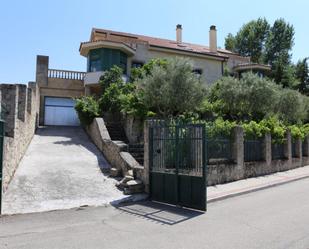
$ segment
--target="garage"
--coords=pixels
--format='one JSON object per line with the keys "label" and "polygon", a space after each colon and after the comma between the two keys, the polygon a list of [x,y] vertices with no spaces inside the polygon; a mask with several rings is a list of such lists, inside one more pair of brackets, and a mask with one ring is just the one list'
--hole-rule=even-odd
{"label": "garage", "polygon": [[77,114],[74,108],[75,104],[75,100],[74,100],[70,98],[50,97],[45,97],[44,110],[45,115],[44,116],[44,124],[47,125],[69,126],[77,126],[80,124],[79,121]]}

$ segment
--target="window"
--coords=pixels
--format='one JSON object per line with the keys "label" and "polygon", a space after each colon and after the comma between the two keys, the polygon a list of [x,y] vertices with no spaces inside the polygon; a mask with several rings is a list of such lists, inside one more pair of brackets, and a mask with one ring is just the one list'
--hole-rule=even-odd
{"label": "window", "polygon": [[89,58],[89,66],[88,71],[91,72],[95,72],[103,70],[101,68],[101,62],[100,55],[99,51],[95,50],[91,50],[93,51],[90,51],[88,58]]}
{"label": "window", "polygon": [[90,72],[94,72],[101,71],[101,63],[100,59],[95,59],[97,60],[92,60],[90,63]]}
{"label": "window", "polygon": [[192,72],[197,75],[200,76],[202,75],[202,69],[193,69]]}
{"label": "window", "polygon": [[125,53],[121,52],[120,51],[120,55],[119,68],[120,66],[123,70],[123,73],[126,74],[127,72],[127,55]]}
{"label": "window", "polygon": [[139,68],[143,66],[144,64],[145,63],[133,61],[131,65],[131,68]]}
{"label": "window", "polygon": [[92,72],[109,70],[110,69],[115,65],[121,68],[122,68],[124,74],[128,73],[127,72],[127,55],[123,52],[119,50],[115,49],[105,48],[98,48],[100,49],[96,49],[90,50],[88,57],[88,72]]}

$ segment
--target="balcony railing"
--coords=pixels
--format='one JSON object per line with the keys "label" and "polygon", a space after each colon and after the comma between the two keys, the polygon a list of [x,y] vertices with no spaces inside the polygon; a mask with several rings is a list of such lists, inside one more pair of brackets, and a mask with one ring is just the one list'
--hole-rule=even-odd
{"label": "balcony railing", "polygon": [[74,80],[83,80],[85,76],[85,72],[73,71],[62,70],[54,69],[49,69],[48,72],[48,77],[51,78],[67,79]]}

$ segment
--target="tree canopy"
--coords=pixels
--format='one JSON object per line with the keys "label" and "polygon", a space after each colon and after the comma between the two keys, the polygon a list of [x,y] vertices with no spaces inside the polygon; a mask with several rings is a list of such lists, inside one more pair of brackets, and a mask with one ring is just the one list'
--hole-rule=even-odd
{"label": "tree canopy", "polygon": [[294,27],[283,19],[279,19],[274,22],[272,27],[265,18],[261,18],[248,22],[242,26],[235,36],[229,33],[225,40],[225,48],[244,56],[250,56],[252,62],[259,63],[269,64],[272,68],[271,76],[276,82],[281,84],[285,87],[292,87],[296,84],[293,79],[294,75],[293,68],[290,67],[291,61],[291,50],[294,44]]}

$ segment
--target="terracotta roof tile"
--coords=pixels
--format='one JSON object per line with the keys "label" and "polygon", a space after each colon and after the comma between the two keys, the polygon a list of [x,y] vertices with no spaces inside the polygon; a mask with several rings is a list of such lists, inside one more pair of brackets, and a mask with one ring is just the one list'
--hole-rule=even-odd
{"label": "terracotta roof tile", "polygon": [[116,40],[120,41],[122,39],[124,40],[121,42],[140,42],[149,44],[151,46],[166,48],[180,50],[188,52],[198,53],[203,54],[215,56],[227,58],[231,55],[238,55],[230,51],[223,49],[218,49],[218,53],[211,53],[208,46],[201,45],[183,42],[178,44],[176,41],[166,39],[147,36],[128,33],[123,32],[119,32],[110,30],[93,28],[92,33],[106,34],[106,38],[103,40]]}

